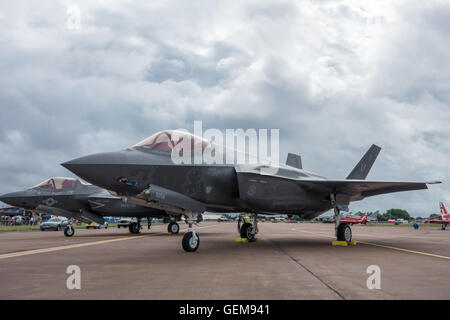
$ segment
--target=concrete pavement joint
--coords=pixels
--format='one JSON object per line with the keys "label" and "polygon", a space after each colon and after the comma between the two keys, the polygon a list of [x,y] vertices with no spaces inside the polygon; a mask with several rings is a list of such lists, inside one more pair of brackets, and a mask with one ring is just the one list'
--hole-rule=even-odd
{"label": "concrete pavement joint", "polygon": [[318,280],[337,295],[343,300],[347,299],[336,289],[330,285],[317,275],[313,272],[307,267],[298,260],[292,256],[277,243],[269,239],[266,240],[270,243],[281,252],[287,256],[299,266],[305,270]]}

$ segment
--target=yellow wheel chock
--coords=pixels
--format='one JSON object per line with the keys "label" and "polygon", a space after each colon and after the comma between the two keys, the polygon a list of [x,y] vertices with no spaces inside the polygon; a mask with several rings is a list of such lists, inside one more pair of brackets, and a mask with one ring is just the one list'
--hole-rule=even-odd
{"label": "yellow wheel chock", "polygon": [[259,241],[259,238],[254,238],[254,240],[252,241],[250,241],[246,238],[236,238],[236,240],[234,240],[238,243],[242,242],[246,243],[244,242],[254,242]]}
{"label": "yellow wheel chock", "polygon": [[[336,241],[338,240],[331,242],[332,246],[348,246],[349,244],[345,241]],[[351,240],[350,245],[356,245],[357,243],[356,241],[352,241]]]}

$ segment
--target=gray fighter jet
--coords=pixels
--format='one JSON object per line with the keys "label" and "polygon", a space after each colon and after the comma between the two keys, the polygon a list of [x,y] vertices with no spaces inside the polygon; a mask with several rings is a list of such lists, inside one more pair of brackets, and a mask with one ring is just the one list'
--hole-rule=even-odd
{"label": "gray fighter jet", "polygon": [[[101,225],[105,223],[103,216],[109,216],[132,217],[137,221],[132,221],[129,226],[130,233],[139,233],[141,228],[140,223],[140,218],[144,217],[151,218],[171,218],[168,228],[168,232],[179,233],[179,225],[175,222],[179,216],[173,215],[169,217],[166,212],[154,208],[123,202],[121,198],[105,190],[93,185],[83,183],[77,179],[69,178],[55,177],[46,180],[34,187],[22,191],[5,194],[0,197],[0,201],[8,204],[14,206],[32,210],[41,213],[62,216],[75,219],[87,223],[95,222]],[[64,230],[64,234],[69,237],[74,235],[74,229],[71,223]]]}
{"label": "gray fighter jet", "polygon": [[[370,196],[403,191],[427,189],[427,182],[364,181],[381,149],[377,146],[373,145],[347,177],[341,180],[329,180],[321,176],[302,169],[300,156],[289,153],[286,165],[263,162],[244,164],[220,162],[211,163],[203,159],[199,162],[193,157],[199,153],[219,154],[218,159],[225,158],[226,152],[230,150],[185,132],[166,130],[155,134],[130,148],[121,151],[89,155],[61,164],[90,183],[115,192],[126,202],[184,215],[189,226],[189,232],[184,234],[182,244],[185,251],[195,251],[199,246],[199,237],[193,225],[201,220],[201,212],[250,212],[253,216],[252,222],[243,223],[239,230],[241,237],[253,240],[258,231],[256,214],[278,214],[297,215],[304,219],[312,219],[333,208],[335,215],[335,233],[339,241],[351,242],[352,236],[350,225],[340,222],[340,210],[348,211],[348,205],[353,201],[358,201]],[[182,163],[174,162],[173,157],[174,152],[191,157],[192,162]],[[184,144],[185,148],[179,148],[180,144]]]}

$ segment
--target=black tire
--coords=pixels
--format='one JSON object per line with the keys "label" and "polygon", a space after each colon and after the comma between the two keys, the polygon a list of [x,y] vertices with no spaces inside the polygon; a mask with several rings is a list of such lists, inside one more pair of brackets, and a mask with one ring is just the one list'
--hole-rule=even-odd
{"label": "black tire", "polygon": [[343,223],[338,226],[337,239],[339,241],[344,241],[350,244],[352,239],[352,232],[350,227],[347,223]]}
{"label": "black tire", "polygon": [[58,225],[55,231],[60,231],[61,230],[61,226],[59,225]]}
{"label": "black tire", "polygon": [[170,224],[169,222],[168,228],[168,232],[169,232],[173,234],[178,234],[179,232],[179,228],[180,230],[179,224],[175,222],[171,222]]}
{"label": "black tire", "polygon": [[445,230],[446,228],[446,227],[443,223],[441,226],[441,230]]}
{"label": "black tire", "polygon": [[140,226],[137,222],[133,222],[131,223],[130,223],[129,227],[129,231],[132,233],[139,233],[140,231]]}
{"label": "black tire", "polygon": [[197,240],[195,241],[193,238],[193,233],[192,232],[188,232],[183,235],[182,245],[183,249],[187,252],[193,252],[197,250],[199,246],[200,242],[200,240],[198,234],[196,236]]}
{"label": "black tire", "polygon": [[75,229],[71,226],[67,226],[64,230],[64,235],[68,237],[72,237],[74,235],[75,231]]}
{"label": "black tire", "polygon": [[240,230],[240,234],[241,238],[245,238],[249,240],[249,241],[253,241],[255,236],[252,232],[252,228],[253,228],[252,224],[248,223],[244,223],[241,228]]}

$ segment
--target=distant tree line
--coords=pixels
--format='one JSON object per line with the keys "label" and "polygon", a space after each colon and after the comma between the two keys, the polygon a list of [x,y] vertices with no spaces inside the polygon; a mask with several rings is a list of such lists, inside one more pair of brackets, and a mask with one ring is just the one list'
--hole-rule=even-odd
{"label": "distant tree line", "polygon": [[382,222],[385,221],[392,219],[395,220],[397,219],[410,220],[412,219],[409,213],[405,210],[399,209],[394,209],[394,208],[386,211],[386,213],[378,214],[377,216],[377,220]]}
{"label": "distant tree line", "polygon": [[[384,222],[388,220],[395,220],[399,219],[410,220],[421,220],[425,218],[421,217],[412,217],[406,210],[393,208],[388,210],[384,213],[380,213],[378,210],[374,212],[357,212],[357,215],[361,216],[362,215],[366,213],[367,215],[372,217],[376,217],[378,222]],[[436,218],[440,215],[436,214],[432,214],[428,217],[431,218]]]}

